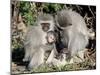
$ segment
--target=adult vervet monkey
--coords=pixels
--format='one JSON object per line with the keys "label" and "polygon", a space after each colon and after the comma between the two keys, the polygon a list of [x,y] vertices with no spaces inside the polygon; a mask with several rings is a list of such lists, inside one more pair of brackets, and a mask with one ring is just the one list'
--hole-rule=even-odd
{"label": "adult vervet monkey", "polygon": [[55,41],[55,37],[51,36],[53,37],[50,36],[50,39],[48,35],[51,34],[48,32],[52,31],[53,33],[54,29],[55,25],[54,26],[54,21],[52,16],[48,14],[42,14],[37,17],[36,25],[35,25],[30,28],[29,29],[27,32],[27,34],[26,34],[24,43],[25,47],[25,56],[23,60],[24,61],[29,61],[29,63],[28,67],[30,68],[34,68],[39,66],[45,62],[44,59],[45,55],[44,57],[45,51],[50,50],[51,50],[51,53],[46,62],[46,63],[50,63],[51,62],[53,57],[54,57],[55,53],[55,47],[53,42]]}
{"label": "adult vervet monkey", "polygon": [[[71,62],[70,60],[71,63],[77,62],[80,62],[84,60],[84,56],[82,55],[84,55],[85,47],[87,46],[89,37],[87,27],[83,17],[81,15],[74,11],[70,10],[63,10],[58,12],[57,11],[56,20],[57,26],[62,29],[61,34],[62,32],[62,36],[61,41],[63,44],[65,48],[70,54],[69,54],[71,58]],[[73,58],[77,58],[76,57],[81,59],[79,60],[77,60]]]}

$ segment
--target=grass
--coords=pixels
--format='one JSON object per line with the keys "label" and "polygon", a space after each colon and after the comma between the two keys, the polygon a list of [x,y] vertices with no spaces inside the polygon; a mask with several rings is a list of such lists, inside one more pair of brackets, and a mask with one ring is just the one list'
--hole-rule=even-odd
{"label": "grass", "polygon": [[45,65],[47,66],[38,67],[40,68],[34,69],[33,68],[32,73],[42,73],[46,72],[44,73],[49,72],[57,72],[68,71],[72,71],[85,70],[91,70],[96,68],[96,66],[94,66],[90,63],[92,62],[86,61],[78,64],[77,63],[73,64],[67,64],[63,66],[58,67],[56,66],[50,66],[52,67]]}
{"label": "grass", "polygon": [[[24,74],[28,73],[26,74],[32,73],[30,74],[35,73],[44,73],[57,72],[71,71],[87,70],[91,70],[96,69],[96,65],[92,65],[96,62],[93,63],[89,60],[85,60],[85,61],[81,63],[67,64],[63,66],[58,67],[53,65],[46,65],[46,64],[34,69],[33,69],[30,71],[26,69],[23,71],[22,71],[17,67],[19,66],[15,66],[20,70],[15,69],[17,70],[11,73],[13,74],[19,74],[24,73]],[[20,67],[22,67],[21,65]]]}

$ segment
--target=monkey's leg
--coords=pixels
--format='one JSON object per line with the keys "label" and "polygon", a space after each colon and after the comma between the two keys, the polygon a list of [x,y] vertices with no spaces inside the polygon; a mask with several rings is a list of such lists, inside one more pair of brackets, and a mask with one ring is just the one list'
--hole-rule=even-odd
{"label": "monkey's leg", "polygon": [[84,51],[78,51],[76,55],[72,56],[71,61],[70,59],[70,64],[73,63],[79,63],[84,62]]}
{"label": "monkey's leg", "polygon": [[25,62],[29,60],[29,53],[26,53],[25,51],[25,55],[23,59],[23,62]]}
{"label": "monkey's leg", "polygon": [[81,63],[79,62],[84,62],[85,61],[84,58],[84,54],[85,50],[81,50],[83,51],[78,51],[77,57],[78,59],[77,63],[78,62]]}
{"label": "monkey's leg", "polygon": [[40,49],[36,52],[34,53],[33,57],[32,57],[30,62],[28,66],[29,69],[35,68],[39,66],[44,63],[44,50],[42,48]]}
{"label": "monkey's leg", "polygon": [[75,50],[71,49],[70,61],[68,61],[68,64],[72,64],[76,62],[74,61],[78,61],[76,59],[78,51],[77,53],[77,50]]}
{"label": "monkey's leg", "polygon": [[25,55],[23,59],[23,62],[29,61],[29,58],[31,54],[30,53],[30,49],[27,45],[25,49],[27,49],[25,51]]}

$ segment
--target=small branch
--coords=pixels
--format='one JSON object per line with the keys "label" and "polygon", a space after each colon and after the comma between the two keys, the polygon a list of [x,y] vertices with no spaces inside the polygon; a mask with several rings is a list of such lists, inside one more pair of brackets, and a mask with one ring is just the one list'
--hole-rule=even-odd
{"label": "small branch", "polygon": [[91,6],[88,6],[89,10],[95,19],[95,16],[93,12],[90,7]]}

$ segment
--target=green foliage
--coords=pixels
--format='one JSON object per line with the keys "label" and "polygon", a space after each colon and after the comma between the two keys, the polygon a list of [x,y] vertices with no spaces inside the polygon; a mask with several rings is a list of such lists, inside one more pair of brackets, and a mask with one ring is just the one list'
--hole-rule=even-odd
{"label": "green foliage", "polygon": [[35,21],[35,16],[33,15],[35,15],[32,10],[34,10],[34,7],[31,6],[31,2],[26,2],[22,1],[21,3],[20,1],[19,13],[21,13],[21,14],[25,20],[26,25],[33,25]]}
{"label": "green foliage", "polygon": [[46,72],[56,72],[69,71],[75,71],[82,70],[86,70],[91,69],[89,70],[94,69],[95,69],[95,67],[89,64],[92,62],[86,60],[86,61],[81,63],[67,64],[63,66],[58,66],[60,67],[56,66],[50,66],[46,65],[32,70],[31,72],[34,73],[36,73],[41,72],[39,73]]}
{"label": "green foliage", "polygon": [[29,2],[21,1],[20,4],[19,9],[19,13],[21,13],[21,14],[25,20],[26,25],[33,25],[36,20],[37,14],[40,12],[48,13],[51,14],[49,13],[53,14],[60,10],[64,8],[64,4],[60,4],[48,3],[41,3],[37,2],[39,3]]}
{"label": "green foliage", "polygon": [[[64,9],[65,4],[61,4],[51,3],[44,3],[36,2],[38,3],[33,2],[22,1],[18,2],[18,8],[20,10],[15,12],[19,12],[17,13],[21,14],[23,20],[26,26],[35,25],[34,22],[35,24],[37,16],[40,12],[52,14],[53,15],[58,11],[62,9]],[[21,42],[23,41],[21,38],[22,37],[24,36],[22,36],[19,38],[15,38],[17,39],[13,38],[12,41],[12,45],[13,49],[16,49],[20,47],[21,48],[23,46]],[[18,36],[20,35],[19,31],[15,31],[19,34],[15,35]],[[21,40],[16,40],[19,39]],[[12,12],[14,12],[13,10]],[[14,35],[13,37],[15,37]]]}
{"label": "green foliage", "polygon": [[63,4],[55,4],[53,3],[49,4],[51,3],[46,3],[45,5],[44,3],[43,11],[49,13],[53,13],[57,12],[57,11],[62,9]]}

